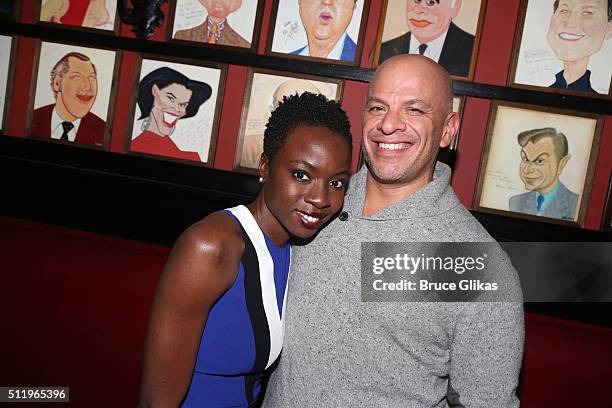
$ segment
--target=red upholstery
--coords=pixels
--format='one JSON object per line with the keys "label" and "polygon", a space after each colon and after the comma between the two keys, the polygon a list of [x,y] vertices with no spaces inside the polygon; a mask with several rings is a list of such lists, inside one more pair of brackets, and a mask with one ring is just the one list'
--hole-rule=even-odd
{"label": "red upholstery", "polygon": [[[159,275],[169,252],[168,248],[0,217],[0,276],[2,325],[0,386],[71,386],[71,407],[134,407],[138,399],[141,356],[149,309]],[[535,315],[526,315],[526,341],[520,393],[523,408],[539,408],[565,406],[588,407],[603,406],[609,402],[608,391],[612,389],[612,329]]]}

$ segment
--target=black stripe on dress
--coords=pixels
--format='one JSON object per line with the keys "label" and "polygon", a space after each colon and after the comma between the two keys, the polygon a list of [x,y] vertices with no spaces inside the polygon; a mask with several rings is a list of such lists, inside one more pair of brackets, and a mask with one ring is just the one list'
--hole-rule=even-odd
{"label": "black stripe on dress", "polygon": [[[260,373],[264,371],[268,362],[271,347],[269,327],[263,301],[259,265],[257,254],[249,236],[241,226],[245,245],[244,253],[241,260],[244,268],[244,276],[245,298],[247,308],[251,322],[255,344],[255,361],[252,370],[253,373]],[[249,405],[253,402],[253,390],[255,383],[253,376],[245,376],[245,391]]]}

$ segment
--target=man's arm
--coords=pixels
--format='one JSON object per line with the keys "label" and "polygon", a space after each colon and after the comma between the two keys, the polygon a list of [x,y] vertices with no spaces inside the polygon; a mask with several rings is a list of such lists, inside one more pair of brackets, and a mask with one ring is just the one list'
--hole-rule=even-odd
{"label": "man's arm", "polygon": [[[524,315],[522,302],[481,302],[477,303],[464,303],[456,321],[450,356],[451,361],[449,393],[449,406],[484,407],[519,407],[519,402],[516,392],[521,365],[524,339]],[[455,398],[461,405],[452,404]],[[453,389],[456,394],[453,399]]]}

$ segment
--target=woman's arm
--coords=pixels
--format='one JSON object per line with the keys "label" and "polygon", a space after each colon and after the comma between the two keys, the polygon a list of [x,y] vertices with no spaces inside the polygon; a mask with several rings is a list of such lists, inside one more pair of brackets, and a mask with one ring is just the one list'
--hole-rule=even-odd
{"label": "woman's arm", "polygon": [[159,281],[151,312],[144,354],[140,407],[177,407],[187,391],[191,378],[202,331],[210,308],[233,283],[235,279],[244,247],[244,243],[234,221],[227,215],[219,213],[210,216],[201,222],[191,227],[182,234],[172,251]]}

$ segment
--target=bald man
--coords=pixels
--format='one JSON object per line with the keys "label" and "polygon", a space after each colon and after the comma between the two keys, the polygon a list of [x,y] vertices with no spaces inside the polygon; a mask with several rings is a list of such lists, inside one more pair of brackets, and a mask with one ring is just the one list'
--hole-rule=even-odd
{"label": "bald man", "polygon": [[[362,126],[362,147],[366,165],[351,179],[342,212],[307,245],[293,247],[286,314],[283,318],[286,329],[282,359],[270,382],[265,403],[267,407],[423,407],[519,407],[516,391],[521,362],[524,332],[522,295],[516,272],[496,242],[459,201],[450,185],[451,169],[436,159],[438,149],[449,145],[459,126],[458,114],[452,111],[452,88],[448,73],[438,64],[423,56],[401,55],[391,58],[377,68],[369,87]],[[421,293],[427,301],[364,301],[361,266],[362,242],[438,243],[443,242],[476,242],[472,247],[481,248],[485,241],[497,256],[487,275],[498,283],[504,302],[484,302],[483,292],[472,297],[476,302],[437,302]]]}
{"label": "bald man", "polygon": [[[320,95],[321,92],[313,83],[307,80],[297,78],[293,78],[281,83],[275,90],[272,95],[271,102],[269,106],[269,113],[278,107],[284,96],[288,96],[296,94],[300,95],[305,91]],[[240,166],[256,169],[258,168],[260,158],[263,151],[263,134],[251,135],[245,135],[242,151]],[[264,121],[267,122],[268,114]]]}

